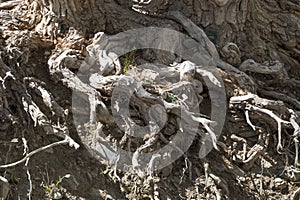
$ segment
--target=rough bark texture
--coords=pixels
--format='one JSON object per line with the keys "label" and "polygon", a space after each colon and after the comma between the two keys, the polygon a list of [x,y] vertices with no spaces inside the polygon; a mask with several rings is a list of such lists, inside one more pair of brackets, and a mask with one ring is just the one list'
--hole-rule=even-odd
{"label": "rough bark texture", "polygon": [[[0,199],[42,199],[46,197],[51,199],[101,199],[263,199],[282,198],[299,199],[300,164],[299,160],[300,110],[300,4],[299,0],[269,1],[251,0],[131,0],[89,0],[85,1],[75,0],[18,0],[0,2]],[[184,59],[168,50],[135,50],[126,46],[128,38],[115,38],[110,36],[126,31],[150,26],[175,30],[186,34],[196,42],[181,44],[184,48],[190,49]],[[121,154],[113,160],[107,160],[93,148],[94,143],[101,144],[105,140],[132,153],[132,158],[127,171],[121,171],[117,166],[125,163]],[[214,117],[209,117],[214,111],[209,104],[229,108],[224,115],[224,126],[216,125]],[[141,154],[151,152],[170,143],[169,155],[158,154],[149,157],[149,162],[141,163]],[[157,159],[171,159],[175,153],[183,155],[172,163],[157,171],[152,172],[152,168],[158,167]],[[76,110],[72,104],[72,95],[77,94],[83,108]],[[208,91],[211,86],[216,87],[215,94],[226,93],[227,99],[216,98]],[[92,65],[89,82],[85,81],[85,72],[81,66]],[[127,97],[119,107],[110,106],[119,98]],[[136,42],[144,43],[150,37],[136,35]],[[113,50],[116,54],[98,54],[102,48]],[[196,137],[188,149],[183,148],[190,137]],[[48,145],[66,144],[77,149],[62,146],[51,149]],[[116,39],[121,46],[109,46],[109,41]],[[149,61],[153,63],[140,70],[137,66]],[[144,131],[148,133],[139,139],[136,134]],[[196,113],[194,105],[200,106],[201,113]],[[119,113],[119,120],[113,119],[113,113]],[[175,38],[171,43],[181,45],[180,41]],[[78,115],[87,121],[76,122]],[[108,152],[114,152],[113,148],[104,145]],[[155,84],[158,77],[168,77]],[[130,107],[130,112],[121,111],[126,106]],[[211,144],[211,149],[202,148],[206,144]],[[120,53],[128,50],[134,50],[124,55]],[[132,85],[137,89],[132,91],[128,85]],[[223,133],[218,139],[218,130]],[[217,66],[212,71],[210,65]],[[100,69],[102,74],[94,73]],[[182,133],[175,137],[176,131]],[[24,156],[23,160],[13,163]],[[102,65],[103,61],[111,65]],[[201,62],[201,66],[193,64]],[[122,85],[120,79],[127,84]],[[160,31],[154,33],[160,36]],[[177,62],[176,66],[170,64]]]}

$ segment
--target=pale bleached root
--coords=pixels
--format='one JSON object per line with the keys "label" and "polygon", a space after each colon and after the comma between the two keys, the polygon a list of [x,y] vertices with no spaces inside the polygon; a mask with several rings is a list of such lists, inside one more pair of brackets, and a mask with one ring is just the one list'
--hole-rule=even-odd
{"label": "pale bleached root", "polygon": [[[254,94],[250,93],[242,96],[237,96],[231,97],[230,102],[232,104],[240,104],[244,105],[245,111],[246,121],[249,126],[255,131],[256,129],[255,124],[254,126],[250,119],[249,112],[252,111],[259,112],[265,114],[271,118],[276,121],[277,127],[276,126],[277,132],[277,152],[280,154],[283,148],[282,141],[282,132],[283,126],[292,126],[294,130],[293,136],[293,140],[295,143],[295,166],[299,166],[299,143],[298,139],[300,130],[299,125],[296,121],[297,117],[298,117],[292,109],[285,109],[281,101],[274,101],[266,99],[261,98]],[[252,149],[253,153],[247,157],[243,157],[243,163],[246,163],[245,168],[249,169],[257,158],[263,154],[266,148],[266,144],[268,143],[268,135],[265,138],[266,141],[259,142],[255,145],[252,148],[247,154],[248,154]],[[291,115],[289,121],[284,120],[277,116],[274,112],[268,109],[270,107],[280,113],[280,112],[288,110]],[[266,108],[261,108],[263,107],[268,107]],[[243,142],[244,140],[238,142]]]}
{"label": "pale bleached root", "polygon": [[10,9],[20,4],[23,0],[12,0],[8,1],[0,3],[0,10],[3,9]]}
{"label": "pale bleached root", "polygon": [[300,166],[299,159],[299,141],[300,131],[300,127],[298,123],[296,122],[296,118],[298,117],[293,110],[289,109],[290,113],[291,113],[290,122],[294,129],[293,137],[294,137],[293,139],[295,143],[295,166]]}
{"label": "pale bleached root", "polygon": [[45,146],[37,149],[36,150],[29,152],[31,153],[26,154],[26,156],[20,160],[13,163],[2,165],[1,164],[0,168],[8,168],[16,166],[22,163],[27,161],[29,158],[38,153],[45,150],[53,147],[56,146],[64,144],[68,144],[71,147],[75,147],[73,148],[77,149],[81,146],[79,144],[75,142],[72,138],[66,135],[65,134],[65,139]]}

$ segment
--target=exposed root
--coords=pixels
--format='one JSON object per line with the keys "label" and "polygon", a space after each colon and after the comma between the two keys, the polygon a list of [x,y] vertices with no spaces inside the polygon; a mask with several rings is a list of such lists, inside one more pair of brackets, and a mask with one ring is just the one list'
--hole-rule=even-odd
{"label": "exposed root", "polygon": [[64,140],[53,143],[43,147],[37,149],[28,153],[25,157],[20,160],[13,163],[2,165],[1,164],[0,168],[8,168],[13,167],[27,161],[29,158],[36,154],[49,148],[63,144],[67,144],[71,147],[75,147],[73,148],[77,149],[79,148],[79,144],[76,143],[73,139],[66,135]]}
{"label": "exposed root", "polygon": [[11,0],[9,1],[0,3],[0,9],[11,9],[21,3],[23,0]]}

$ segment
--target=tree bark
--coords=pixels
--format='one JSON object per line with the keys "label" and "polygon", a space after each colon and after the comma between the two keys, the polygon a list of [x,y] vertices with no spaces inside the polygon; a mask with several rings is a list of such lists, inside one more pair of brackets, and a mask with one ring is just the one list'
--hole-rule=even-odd
{"label": "tree bark", "polygon": [[171,27],[178,29],[178,24],[176,24],[164,16],[168,11],[179,10],[196,24],[204,29],[206,33],[216,46],[220,52],[229,43],[235,43],[241,52],[240,59],[243,60],[251,58],[258,62],[263,62],[269,60],[279,60],[286,64],[286,68],[295,76],[299,76],[300,67],[299,58],[299,4],[297,0],[281,1],[283,2],[271,1],[264,2],[257,0],[237,0],[217,1],[219,0],[205,1],[181,0],[179,1],[165,0],[150,1],[150,4],[140,3],[133,1],[80,1],[76,0],[66,1],[51,0],[40,2],[41,6],[46,7],[49,11],[54,13],[56,18],[61,22],[65,23],[70,27],[77,27],[89,33],[94,33],[100,31],[105,31],[110,34],[114,34],[119,32],[144,26],[159,26],[164,27],[171,23]]}

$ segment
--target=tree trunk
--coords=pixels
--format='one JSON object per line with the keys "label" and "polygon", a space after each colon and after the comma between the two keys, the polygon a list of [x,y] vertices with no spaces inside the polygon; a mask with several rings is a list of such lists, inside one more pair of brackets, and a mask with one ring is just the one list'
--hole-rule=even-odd
{"label": "tree trunk", "polygon": [[183,0],[179,1],[165,0],[150,1],[150,3],[135,3],[135,1],[86,1],[84,2],[76,0],[68,1],[44,1],[44,5],[49,5],[50,11],[53,11],[58,18],[72,27],[77,27],[92,33],[104,30],[111,34],[144,26],[163,26],[170,23],[177,28],[168,18],[163,16],[169,11],[179,10],[197,25],[203,28],[207,35],[217,47],[219,51],[230,42],[235,43],[240,49],[242,61],[251,57],[258,62],[263,62],[269,60],[278,60],[283,61],[288,69],[291,68],[292,74],[299,75],[299,70],[300,66],[299,61],[299,26],[299,2],[295,0],[278,2],[274,1],[262,2],[258,0],[251,1],[245,0],[233,0],[221,1],[217,0],[209,1],[203,1]]}

